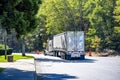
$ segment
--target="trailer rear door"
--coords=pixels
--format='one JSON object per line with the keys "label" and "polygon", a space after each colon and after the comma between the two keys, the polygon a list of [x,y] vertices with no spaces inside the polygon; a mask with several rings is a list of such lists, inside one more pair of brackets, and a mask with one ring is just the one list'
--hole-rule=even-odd
{"label": "trailer rear door", "polygon": [[76,42],[77,46],[76,49],[77,47],[77,51],[84,51],[84,32],[82,31],[78,31],[77,34],[77,38],[76,36],[77,40],[77,44]]}
{"label": "trailer rear door", "polygon": [[74,51],[76,46],[75,43],[75,35],[73,31],[69,31],[65,34],[68,34],[66,35],[67,45],[67,51]]}

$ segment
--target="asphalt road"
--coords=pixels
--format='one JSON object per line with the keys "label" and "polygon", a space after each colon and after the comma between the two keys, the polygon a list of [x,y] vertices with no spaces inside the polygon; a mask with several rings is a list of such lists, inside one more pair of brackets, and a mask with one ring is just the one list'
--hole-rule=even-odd
{"label": "asphalt road", "polygon": [[36,65],[36,72],[38,76],[37,75],[37,80],[120,80],[120,58],[101,57],[86,57],[86,59],[84,60],[64,60],[56,57],[40,55],[39,56],[35,61]]}

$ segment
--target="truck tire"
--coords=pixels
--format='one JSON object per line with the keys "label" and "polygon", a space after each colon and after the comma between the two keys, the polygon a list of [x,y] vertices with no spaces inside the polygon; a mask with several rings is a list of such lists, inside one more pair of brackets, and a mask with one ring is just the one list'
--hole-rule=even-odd
{"label": "truck tire", "polygon": [[65,54],[63,53],[61,53],[61,57],[62,59],[66,59],[65,56]]}
{"label": "truck tire", "polygon": [[71,59],[71,55],[65,55],[66,59],[69,60]]}
{"label": "truck tire", "polygon": [[85,59],[85,55],[80,55],[80,60],[84,60]]}

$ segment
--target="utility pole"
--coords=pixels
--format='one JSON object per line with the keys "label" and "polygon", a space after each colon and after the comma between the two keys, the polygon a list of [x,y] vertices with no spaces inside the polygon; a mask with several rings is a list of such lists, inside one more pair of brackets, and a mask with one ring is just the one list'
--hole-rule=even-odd
{"label": "utility pole", "polygon": [[3,31],[5,32],[3,34],[4,40],[5,52],[5,60],[7,57],[6,58],[7,54],[7,33],[5,29]]}

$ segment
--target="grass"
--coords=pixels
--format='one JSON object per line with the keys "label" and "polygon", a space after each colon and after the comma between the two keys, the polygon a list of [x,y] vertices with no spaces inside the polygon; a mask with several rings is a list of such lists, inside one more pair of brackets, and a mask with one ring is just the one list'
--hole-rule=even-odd
{"label": "grass", "polygon": [[1,72],[6,68],[1,68],[0,66],[0,72]]}
{"label": "grass", "polygon": [[[17,55],[13,55],[13,60],[16,61],[20,59],[30,59],[35,58],[33,56],[29,56],[25,55],[27,56]],[[0,62],[7,62],[7,58],[5,61],[5,56],[3,55],[4,56],[0,56]]]}

